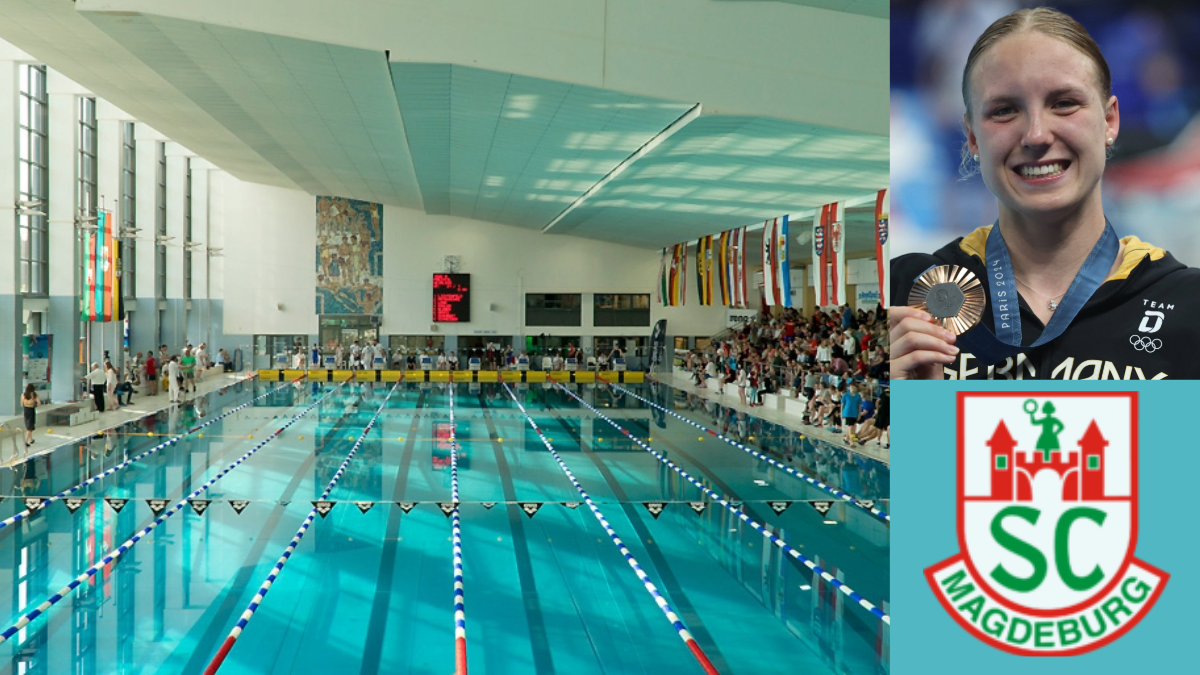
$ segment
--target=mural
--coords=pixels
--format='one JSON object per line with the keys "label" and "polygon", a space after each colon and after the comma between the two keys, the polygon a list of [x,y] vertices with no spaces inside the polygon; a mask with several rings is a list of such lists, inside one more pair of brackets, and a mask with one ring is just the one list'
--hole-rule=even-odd
{"label": "mural", "polygon": [[382,273],[383,269],[382,204],[335,197],[320,196],[316,202],[317,241],[316,252],[316,267],[317,279],[316,314],[382,314]]}

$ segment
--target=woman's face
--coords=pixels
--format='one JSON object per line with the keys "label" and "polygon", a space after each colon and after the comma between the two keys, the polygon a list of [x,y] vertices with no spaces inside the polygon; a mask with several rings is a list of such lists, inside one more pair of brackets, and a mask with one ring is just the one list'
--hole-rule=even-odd
{"label": "woman's face", "polygon": [[1060,39],[1037,32],[1027,32],[1005,38],[979,57],[970,78],[971,118],[967,118],[969,151],[978,155],[983,180],[1004,208],[1026,216],[1063,214],[1077,208],[1092,198],[1099,204],[1099,187],[1105,164],[1106,139],[1116,137],[1120,123],[1116,96],[1102,99],[1096,67],[1089,57]]}

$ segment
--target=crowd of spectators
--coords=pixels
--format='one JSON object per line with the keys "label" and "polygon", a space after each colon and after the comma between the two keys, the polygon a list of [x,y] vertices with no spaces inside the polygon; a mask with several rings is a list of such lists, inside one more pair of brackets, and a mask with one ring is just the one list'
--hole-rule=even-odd
{"label": "crowd of spectators", "polygon": [[749,407],[762,406],[762,394],[782,395],[806,401],[803,423],[842,434],[844,442],[863,444],[873,441],[886,447],[890,440],[889,353],[886,313],[843,306],[829,311],[818,310],[805,320],[793,307],[778,313],[763,313],[703,348],[691,350],[682,359],[697,388],[711,388],[724,395],[733,386],[741,403]]}

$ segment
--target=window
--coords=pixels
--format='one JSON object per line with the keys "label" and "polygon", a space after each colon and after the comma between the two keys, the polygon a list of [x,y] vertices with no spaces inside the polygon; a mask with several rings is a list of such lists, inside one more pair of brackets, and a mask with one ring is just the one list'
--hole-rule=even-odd
{"label": "window", "polygon": [[1002,455],[995,456],[995,469],[1003,471],[1007,469],[1007,457]]}
{"label": "window", "polygon": [[650,294],[606,294],[596,293],[594,297],[594,318],[593,322],[595,326],[650,326]]}
{"label": "window", "polygon": [[183,296],[185,300],[191,299],[192,295],[192,198],[193,175],[190,158],[186,158],[186,173],[184,195],[183,232],[184,236],[183,279]]}
{"label": "window", "polygon": [[155,233],[156,239],[155,296],[158,300],[166,297],[166,262],[167,258],[165,241],[167,230],[167,202],[166,197],[167,165],[165,151],[165,142],[159,141],[157,145],[157,167],[156,212]]}
{"label": "window", "polygon": [[122,240],[121,261],[122,265],[121,276],[124,298],[136,298],[135,276],[136,268],[136,154],[133,122],[123,122],[122,127],[121,183],[121,200],[120,205]]}
{"label": "window", "polygon": [[46,92],[46,66],[21,64],[19,68],[20,92],[19,98],[18,161],[18,227],[20,240],[18,257],[19,273],[19,289],[21,293],[42,295],[48,293],[48,135],[48,98]]}
{"label": "window", "polygon": [[1100,470],[1100,457],[1097,455],[1088,455],[1087,460],[1087,470]]}
{"label": "window", "polygon": [[526,294],[526,313],[525,326],[581,326],[581,310],[582,298],[581,294]]}

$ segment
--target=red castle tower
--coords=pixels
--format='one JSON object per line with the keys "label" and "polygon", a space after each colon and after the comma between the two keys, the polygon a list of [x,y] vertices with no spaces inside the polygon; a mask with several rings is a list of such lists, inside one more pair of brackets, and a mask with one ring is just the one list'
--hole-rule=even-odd
{"label": "red castle tower", "polygon": [[1015,501],[1033,501],[1032,486],[1034,477],[1043,470],[1053,470],[1061,479],[1063,501],[1097,500],[1104,498],[1104,452],[1108,443],[1093,420],[1077,443],[1079,451],[1056,450],[1051,452],[1051,459],[1047,461],[1042,452],[1034,452],[1031,460],[1025,453],[1016,453],[1017,441],[1013,438],[1004,422],[1000,421],[987,444],[990,448],[991,499],[1010,501],[1015,497]]}

